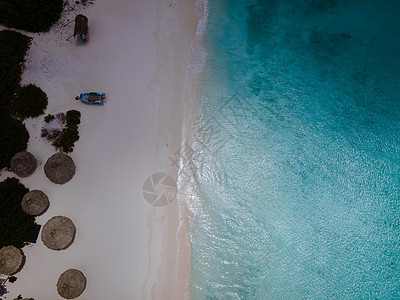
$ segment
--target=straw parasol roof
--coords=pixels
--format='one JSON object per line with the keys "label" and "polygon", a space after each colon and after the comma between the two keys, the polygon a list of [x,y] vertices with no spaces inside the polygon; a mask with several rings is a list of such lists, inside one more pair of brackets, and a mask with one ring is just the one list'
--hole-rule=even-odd
{"label": "straw parasol roof", "polygon": [[24,195],[21,204],[23,211],[30,215],[37,216],[42,214],[48,209],[49,205],[49,200],[46,194],[43,192],[39,190],[32,190]]}
{"label": "straw parasol roof", "polygon": [[63,250],[69,247],[73,243],[76,231],[75,225],[73,224],[72,220],[66,217],[62,216],[56,216],[47,221],[42,230],[41,234],[41,238],[44,245],[50,249],[55,250]]}
{"label": "straw parasol roof", "polygon": [[44,169],[46,175],[52,183],[60,184],[64,184],[72,179],[73,175],[74,177],[76,167],[71,157],[66,154],[62,153],[56,153],[49,158],[45,164]]}
{"label": "straw parasol roof", "polygon": [[5,246],[0,249],[0,274],[8,275],[12,275],[16,273],[21,270],[25,260],[25,257],[22,251],[14,246]]}
{"label": "straw parasol roof", "polygon": [[85,290],[86,284],[86,279],[82,272],[78,270],[74,269],[69,269],[60,275],[57,284],[57,291],[60,296],[67,299],[73,299],[78,297]]}
{"label": "straw parasol roof", "polygon": [[12,171],[17,175],[21,177],[27,177],[33,174],[36,169],[37,165],[37,162],[35,157],[29,152],[18,152],[11,158],[10,165]]}

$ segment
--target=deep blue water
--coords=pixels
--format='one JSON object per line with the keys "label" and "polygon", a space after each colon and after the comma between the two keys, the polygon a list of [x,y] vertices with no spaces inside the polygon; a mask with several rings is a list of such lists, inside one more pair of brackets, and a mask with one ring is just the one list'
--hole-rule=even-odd
{"label": "deep blue water", "polygon": [[192,251],[191,291],[193,299],[400,299],[400,20],[400,1],[344,0],[273,1],[259,0],[208,0],[208,23],[202,43],[207,56],[204,68],[192,92],[194,129],[195,133],[192,139],[194,175],[188,183],[188,202]]}

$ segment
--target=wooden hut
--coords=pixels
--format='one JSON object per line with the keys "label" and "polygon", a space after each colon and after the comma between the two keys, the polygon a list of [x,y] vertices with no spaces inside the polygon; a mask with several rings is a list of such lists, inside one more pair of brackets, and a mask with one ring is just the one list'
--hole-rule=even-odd
{"label": "wooden hut", "polygon": [[83,41],[87,41],[88,27],[88,18],[85,16],[81,14],[80,14],[75,17],[74,36],[74,38],[77,34],[81,39]]}

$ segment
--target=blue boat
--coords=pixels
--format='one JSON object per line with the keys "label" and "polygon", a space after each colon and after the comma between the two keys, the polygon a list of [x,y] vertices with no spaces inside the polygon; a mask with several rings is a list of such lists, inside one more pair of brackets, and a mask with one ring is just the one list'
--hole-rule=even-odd
{"label": "blue boat", "polygon": [[80,100],[83,102],[91,104],[104,104],[105,100],[105,93],[92,92],[88,92],[86,93],[81,93],[80,96],[78,96],[74,99],[79,100]]}

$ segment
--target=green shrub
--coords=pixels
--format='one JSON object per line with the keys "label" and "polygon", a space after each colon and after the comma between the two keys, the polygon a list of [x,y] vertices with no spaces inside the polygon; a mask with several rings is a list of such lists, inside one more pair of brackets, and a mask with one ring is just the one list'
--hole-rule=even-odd
{"label": "green shrub", "polygon": [[25,126],[22,121],[11,118],[6,112],[0,113],[0,168],[9,167],[10,159],[18,152],[26,150],[29,139],[29,134]]}
{"label": "green shrub", "polygon": [[8,178],[0,183],[0,226],[1,230],[0,239],[0,248],[4,246],[11,245],[21,248],[24,246],[24,240],[29,232],[30,228],[34,225],[35,219],[34,217],[27,214],[21,209],[21,202],[24,195],[29,191],[25,186],[20,183],[18,179],[12,178]]}
{"label": "green shrub", "polygon": [[80,123],[80,119],[81,115],[79,111],[71,110],[66,112],[66,126],[63,130],[61,134],[53,143],[56,148],[60,148],[63,152],[67,153],[72,152],[75,142],[79,140],[78,126]]}
{"label": "green shrub", "polygon": [[[0,169],[9,166],[10,160],[17,152],[26,150],[27,144],[29,139],[29,135],[23,123],[10,117],[10,114],[15,114],[15,105],[14,105],[16,93],[19,87],[19,83],[21,79],[22,69],[25,55],[30,46],[31,38],[19,33],[12,31],[4,30],[0,32]],[[1,6],[0,15],[6,7]]]}
{"label": "green shrub", "polygon": [[46,123],[50,123],[51,121],[55,119],[55,116],[50,114],[48,114],[48,115],[44,117],[44,119]]}
{"label": "green shrub", "polygon": [[72,129],[70,128],[65,128],[62,132],[61,137],[55,141],[57,141],[57,142],[56,146],[66,153],[69,153],[73,151],[74,144],[78,139],[79,141],[79,134],[77,128]]}
{"label": "green shrub", "polygon": [[[19,86],[19,83],[21,79],[22,69],[22,64],[23,64],[25,55],[30,46],[31,38],[16,32],[5,30],[0,31],[0,109],[11,110],[10,103],[14,99],[14,95]],[[0,12],[5,9],[1,7]]]}
{"label": "green shrub", "polygon": [[6,26],[33,32],[37,32],[48,31],[53,24],[59,19],[63,10],[63,0],[0,0],[0,23]]}
{"label": "green shrub", "polygon": [[46,93],[40,89],[40,88],[33,84],[29,84],[18,88],[17,91],[16,96],[13,102],[14,110],[15,115],[20,118],[23,119],[31,117],[37,117],[45,112],[46,107],[47,109],[48,99]]}
{"label": "green shrub", "polygon": [[80,120],[81,114],[79,111],[75,110],[71,110],[66,112],[66,118],[67,126],[71,127],[72,126],[76,126],[80,124]]}

